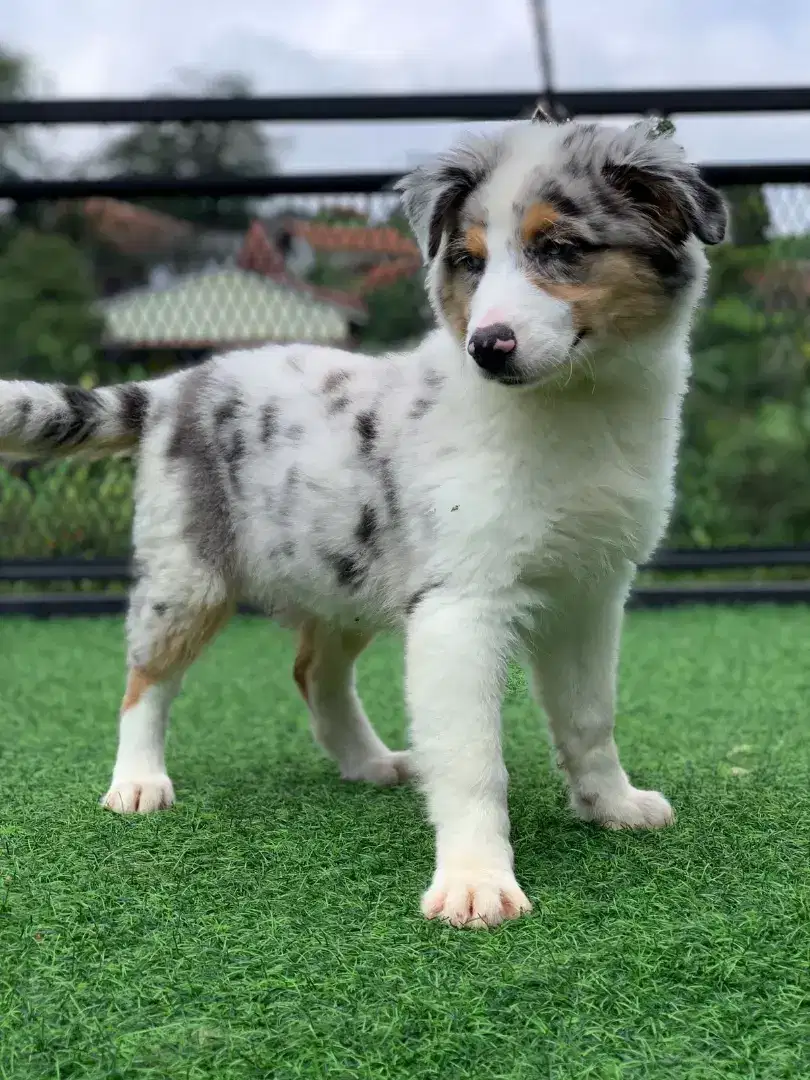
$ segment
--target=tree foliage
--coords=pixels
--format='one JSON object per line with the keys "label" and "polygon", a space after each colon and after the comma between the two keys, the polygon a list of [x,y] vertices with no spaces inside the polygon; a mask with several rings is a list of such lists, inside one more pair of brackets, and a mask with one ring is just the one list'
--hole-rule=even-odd
{"label": "tree foliage", "polygon": [[692,546],[798,543],[810,541],[810,487],[805,480],[810,455],[810,320],[808,314],[807,272],[800,260],[783,257],[796,243],[790,240],[747,247],[725,244],[713,252],[708,294],[693,335],[694,376],[685,407],[683,441],[679,468],[678,499],[670,533],[672,544]]}
{"label": "tree foliage", "polygon": [[[219,179],[268,175],[277,169],[277,148],[259,124],[251,122],[172,122],[138,125],[105,145],[96,160],[105,173],[112,175],[170,176],[189,179],[203,177]],[[165,213],[211,227],[240,229],[246,227],[254,212],[255,200],[240,197],[217,198],[176,196],[143,200],[144,204]],[[236,74],[220,74],[209,77],[193,74],[185,79],[200,96],[240,98],[251,96],[252,88],[248,79]]]}
{"label": "tree foliage", "polygon": [[723,195],[729,207],[732,226],[732,239],[736,245],[748,247],[767,243],[771,225],[770,214],[762,188],[758,185],[741,185],[724,189]]}
{"label": "tree foliage", "polygon": [[22,227],[15,230],[0,253],[0,376],[69,380],[77,380],[91,364],[101,335],[102,323],[91,307],[95,298],[92,268],[80,250],[66,237]]}
{"label": "tree foliage", "polygon": [[[41,150],[34,141],[25,125],[0,126],[0,180],[16,179],[43,169],[45,163]],[[36,73],[33,65],[27,57],[0,45],[0,103],[27,99],[34,95]]]}

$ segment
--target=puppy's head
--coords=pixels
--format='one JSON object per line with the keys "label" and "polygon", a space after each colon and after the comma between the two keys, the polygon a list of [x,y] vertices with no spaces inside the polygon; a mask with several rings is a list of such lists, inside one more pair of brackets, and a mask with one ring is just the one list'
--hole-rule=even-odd
{"label": "puppy's head", "polygon": [[724,236],[727,218],[722,199],[684,158],[682,150],[646,121],[624,130],[595,124],[513,123],[499,137],[470,139],[447,155],[405,177],[398,185],[406,211],[428,265],[431,300],[437,314],[464,346],[483,377],[508,385],[535,386],[569,374],[585,356],[630,345],[666,326],[677,315],[692,313],[706,272],[701,244],[717,244]]}

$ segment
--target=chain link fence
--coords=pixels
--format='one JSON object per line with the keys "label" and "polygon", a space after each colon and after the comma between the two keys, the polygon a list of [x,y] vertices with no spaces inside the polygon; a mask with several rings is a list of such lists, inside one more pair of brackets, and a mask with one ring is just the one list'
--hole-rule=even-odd
{"label": "chain link fence", "polygon": [[[304,341],[374,351],[408,346],[431,325],[418,250],[392,193],[286,196],[269,199],[166,196],[144,200],[102,197],[16,204],[0,220],[0,376],[52,379],[89,386],[151,376],[201,362],[212,353],[274,342]],[[793,545],[810,542],[810,484],[805,471],[810,455],[810,166],[806,183],[750,184],[743,169],[738,182],[725,186],[734,221],[731,241],[712,251],[712,283],[694,332],[695,377],[687,408],[677,507],[668,543],[672,548],[714,548],[732,545]],[[132,465],[126,459],[95,463],[0,463],[0,559],[126,559],[131,521]],[[7,580],[0,589],[26,588]]]}

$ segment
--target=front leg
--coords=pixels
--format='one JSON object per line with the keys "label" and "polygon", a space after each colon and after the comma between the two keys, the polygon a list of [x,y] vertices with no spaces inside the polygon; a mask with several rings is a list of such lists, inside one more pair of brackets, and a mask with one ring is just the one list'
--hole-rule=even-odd
{"label": "front leg", "polygon": [[500,744],[500,710],[507,659],[508,629],[486,604],[449,598],[438,593],[423,600],[409,622],[406,655],[406,689],[411,719],[414,763],[426,793],[429,814],[436,831],[436,866],[433,880],[422,901],[422,912],[429,918],[441,918],[456,926],[480,927],[496,925],[530,910],[531,906],[514,877],[507,804],[507,776]]}
{"label": "front leg", "polygon": [[621,629],[627,582],[619,580],[596,592],[583,593],[572,598],[564,612],[530,643],[529,658],[535,693],[545,706],[560,764],[568,779],[571,807],[579,818],[613,829],[662,827],[673,823],[674,813],[661,793],[633,788],[621,765],[614,739],[615,692]]}

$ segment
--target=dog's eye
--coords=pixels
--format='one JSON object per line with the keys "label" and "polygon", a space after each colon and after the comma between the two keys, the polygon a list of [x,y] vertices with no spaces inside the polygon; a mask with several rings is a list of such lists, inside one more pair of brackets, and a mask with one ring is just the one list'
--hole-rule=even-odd
{"label": "dog's eye", "polygon": [[482,274],[486,264],[485,259],[469,252],[461,252],[456,259],[456,266],[474,275]]}
{"label": "dog's eye", "polygon": [[540,250],[543,255],[550,258],[571,258],[579,253],[580,249],[577,244],[569,240],[552,239],[548,239],[543,242]]}

